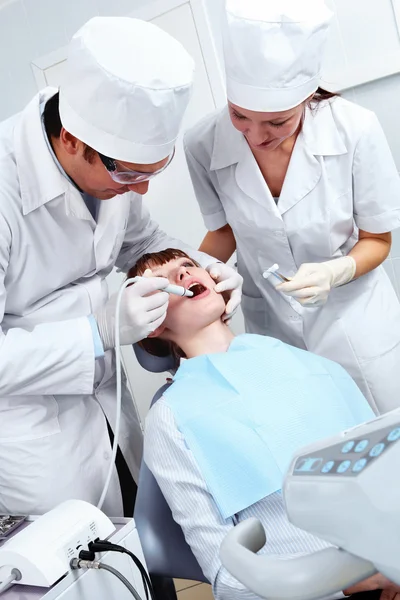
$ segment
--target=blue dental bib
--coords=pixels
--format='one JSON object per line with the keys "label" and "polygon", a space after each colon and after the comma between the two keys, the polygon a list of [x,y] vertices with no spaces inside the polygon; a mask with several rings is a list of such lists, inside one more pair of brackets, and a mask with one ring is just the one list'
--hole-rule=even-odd
{"label": "blue dental bib", "polygon": [[326,359],[283,343],[276,339],[257,335],[244,334],[235,338],[226,353],[204,355],[184,361],[176,373],[173,385],[163,394],[174,415],[176,423],[193,455],[223,518],[228,518],[276,491],[281,489],[284,475],[296,450],[303,446],[374,418],[374,414],[358,387],[342,367]]}

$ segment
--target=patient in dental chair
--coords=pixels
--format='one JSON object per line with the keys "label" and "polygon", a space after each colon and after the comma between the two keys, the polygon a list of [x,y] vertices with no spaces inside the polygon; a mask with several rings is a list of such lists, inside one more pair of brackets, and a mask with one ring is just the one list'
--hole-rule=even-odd
{"label": "patient in dental chair", "polygon": [[[130,270],[128,277],[145,274],[149,268],[153,276],[161,276],[192,291],[192,298],[171,295],[166,320],[142,345],[149,353],[160,356],[175,355],[178,367],[173,383],[164,395],[151,409],[146,420],[144,459],[156,479],[176,521],[180,526],[207,579],[212,583],[214,596],[219,600],[252,600],[256,598],[225,570],[219,558],[219,548],[228,531],[237,523],[250,517],[257,517],[265,528],[268,541],[262,552],[286,559],[328,548],[327,543],[297,528],[288,522],[280,489],[284,474],[296,449],[369,419],[375,416],[356,385],[341,367],[325,359],[287,345],[273,338],[247,334],[236,337],[222,318],[225,308],[224,297],[214,291],[215,283],[208,273],[182,251],[169,249],[158,253],[146,255]],[[380,574],[344,592],[350,594],[388,588],[385,593],[399,591]]]}

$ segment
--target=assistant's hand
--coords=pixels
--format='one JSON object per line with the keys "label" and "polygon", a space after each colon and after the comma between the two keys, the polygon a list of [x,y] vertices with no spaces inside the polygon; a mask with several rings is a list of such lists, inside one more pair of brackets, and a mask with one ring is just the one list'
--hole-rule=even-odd
{"label": "assistant's hand", "polygon": [[[169,283],[168,279],[159,277],[146,277],[123,290],[120,308],[120,345],[130,345],[145,338],[162,324],[166,316],[170,294],[162,291]],[[95,315],[100,336],[105,350],[115,347],[115,313],[118,294],[114,294],[109,300]]]}
{"label": "assistant's hand", "polygon": [[206,270],[208,271],[210,275],[217,283],[215,290],[218,293],[230,292],[229,299],[226,305],[225,313],[223,319],[226,321],[231,319],[239,306],[241,302],[243,279],[236,270],[224,263],[215,263],[208,266]]}
{"label": "assistant's hand", "polygon": [[302,264],[295,276],[288,282],[279,285],[275,288],[281,292],[296,299],[302,306],[322,306],[327,300],[331,289],[345,284],[353,279],[356,271],[356,262],[350,255],[329,261],[320,263],[308,263]]}

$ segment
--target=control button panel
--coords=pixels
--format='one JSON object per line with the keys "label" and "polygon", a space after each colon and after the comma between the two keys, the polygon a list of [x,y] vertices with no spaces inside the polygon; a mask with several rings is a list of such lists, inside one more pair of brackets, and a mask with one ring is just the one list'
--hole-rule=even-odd
{"label": "control button panel", "polygon": [[293,475],[306,476],[338,476],[353,477],[363,473],[365,469],[387,451],[395,443],[400,440],[400,422],[399,424],[387,426],[379,430],[370,432],[368,437],[362,436],[352,439],[346,440],[332,446],[320,449],[315,455],[304,456],[298,458],[293,470]]}

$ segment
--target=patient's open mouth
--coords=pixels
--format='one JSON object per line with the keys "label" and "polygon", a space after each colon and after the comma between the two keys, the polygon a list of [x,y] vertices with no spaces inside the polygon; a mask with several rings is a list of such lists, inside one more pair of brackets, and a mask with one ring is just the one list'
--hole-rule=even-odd
{"label": "patient's open mouth", "polygon": [[193,293],[193,297],[190,299],[197,299],[201,297],[205,297],[210,291],[210,290],[201,284],[197,282],[193,282],[187,289],[188,289]]}

